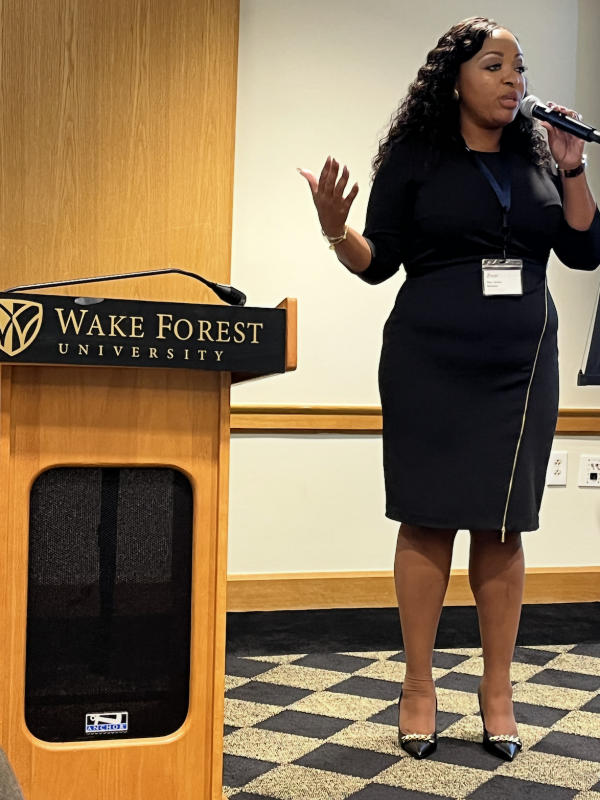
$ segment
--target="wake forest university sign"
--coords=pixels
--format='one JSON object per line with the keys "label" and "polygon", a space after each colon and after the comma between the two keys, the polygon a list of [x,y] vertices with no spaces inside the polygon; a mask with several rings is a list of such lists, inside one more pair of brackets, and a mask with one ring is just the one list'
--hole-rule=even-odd
{"label": "wake forest university sign", "polygon": [[286,313],[284,309],[271,309],[113,299],[77,298],[64,296],[0,293],[0,363],[10,363],[145,367],[165,367],[272,374],[285,371],[285,347]]}

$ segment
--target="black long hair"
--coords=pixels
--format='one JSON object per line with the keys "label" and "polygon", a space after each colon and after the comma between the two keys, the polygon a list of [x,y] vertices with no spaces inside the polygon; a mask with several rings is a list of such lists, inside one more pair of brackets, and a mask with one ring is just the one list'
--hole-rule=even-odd
{"label": "black long hair", "polygon": [[[454,90],[461,64],[471,59],[482,47],[486,38],[502,27],[493,20],[482,17],[472,17],[456,24],[439,39],[437,46],[428,53],[426,61],[409,87],[408,92],[393,115],[387,132],[380,141],[378,151],[372,162],[372,175],[374,176],[396,142],[408,137],[415,137],[428,144],[435,150],[442,150],[457,146],[461,142],[459,124],[459,104],[455,98]],[[521,153],[536,165],[545,166],[550,163],[550,154],[545,140],[533,120],[528,119],[518,112],[514,120],[503,129],[503,140],[513,149]]]}

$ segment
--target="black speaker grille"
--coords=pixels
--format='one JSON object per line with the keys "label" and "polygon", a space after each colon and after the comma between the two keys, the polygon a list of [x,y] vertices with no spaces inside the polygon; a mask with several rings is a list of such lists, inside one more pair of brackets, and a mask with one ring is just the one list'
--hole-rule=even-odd
{"label": "black speaker grille", "polygon": [[[182,725],[188,712],[191,616],[191,587],[193,500],[191,484],[181,472],[166,468],[68,468],[54,468],[40,475],[31,489],[25,697],[25,722],[33,735],[44,741],[57,742],[156,737],[171,734]],[[86,715],[100,715],[105,719],[127,712],[127,730],[117,730],[103,723],[108,732],[86,733]]]}

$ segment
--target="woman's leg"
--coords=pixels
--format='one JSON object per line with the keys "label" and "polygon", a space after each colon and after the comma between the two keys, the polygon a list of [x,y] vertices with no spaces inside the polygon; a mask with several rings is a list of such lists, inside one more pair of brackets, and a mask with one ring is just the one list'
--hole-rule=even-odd
{"label": "woman's leg", "polygon": [[406,675],[403,685],[400,728],[403,733],[432,733],[435,728],[435,689],[432,677],[432,654],[436,633],[449,578],[455,530],[443,530],[402,524],[399,532],[395,562],[395,581],[406,660]]}
{"label": "woman's leg", "polygon": [[500,533],[489,531],[471,531],[469,572],[470,584],[476,600],[484,662],[484,672],[481,684],[482,705],[487,729],[491,735],[509,734],[516,735],[517,731],[512,704],[512,688],[510,680],[510,668],[515,646],[521,612],[524,578],[524,557],[520,533],[507,533],[505,543],[501,542]]}

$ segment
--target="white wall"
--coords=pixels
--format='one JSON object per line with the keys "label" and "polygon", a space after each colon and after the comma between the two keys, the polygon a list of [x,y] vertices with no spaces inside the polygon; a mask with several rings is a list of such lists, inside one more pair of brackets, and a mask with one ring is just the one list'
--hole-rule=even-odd
{"label": "white wall", "polygon": [[[234,437],[231,477],[230,544],[229,573],[258,573],[381,570],[391,569],[398,525],[383,515],[384,495],[381,465],[381,438],[376,436],[284,435],[261,436],[240,435]],[[600,565],[600,489],[577,487],[580,454],[600,454],[598,439],[587,437],[556,437],[556,448],[570,453],[567,487],[547,487],[542,507],[540,530],[523,534],[528,566],[575,566]],[[453,567],[464,568],[468,565],[469,535],[461,531],[455,545]]]}
{"label": "white wall", "polygon": [[[483,0],[475,5],[465,0],[422,0],[415,4],[398,0],[241,0],[232,282],[248,293],[250,304],[272,306],[288,295],[299,299],[299,367],[297,372],[233,388],[233,403],[377,405],[379,401],[376,379],[382,328],[403,279],[401,274],[374,288],[347,273],[323,242],[307,185],[295,170],[298,165],[318,171],[329,153],[348,165],[361,188],[348,222],[362,231],[369,188],[370,162],[384,126],[431,47],[448,26],[473,13],[491,16],[515,32],[524,50],[532,92],[581,110],[587,118],[600,125],[600,107],[594,79],[599,73],[596,35],[600,4],[593,0]],[[232,442],[230,573],[390,569],[397,525],[384,517],[380,438],[359,436],[237,436]],[[573,454],[569,488],[547,490],[540,532],[527,535],[527,552],[530,565],[600,563],[600,492],[577,489]],[[553,258],[550,269],[550,284],[560,315],[561,407],[600,407],[600,387],[576,387],[576,378],[595,301],[600,274],[569,271]],[[573,453],[600,450],[600,443],[567,439],[557,444]],[[600,195],[600,152],[590,151],[590,174]],[[455,566],[466,566],[468,542],[466,534],[456,543]]]}

